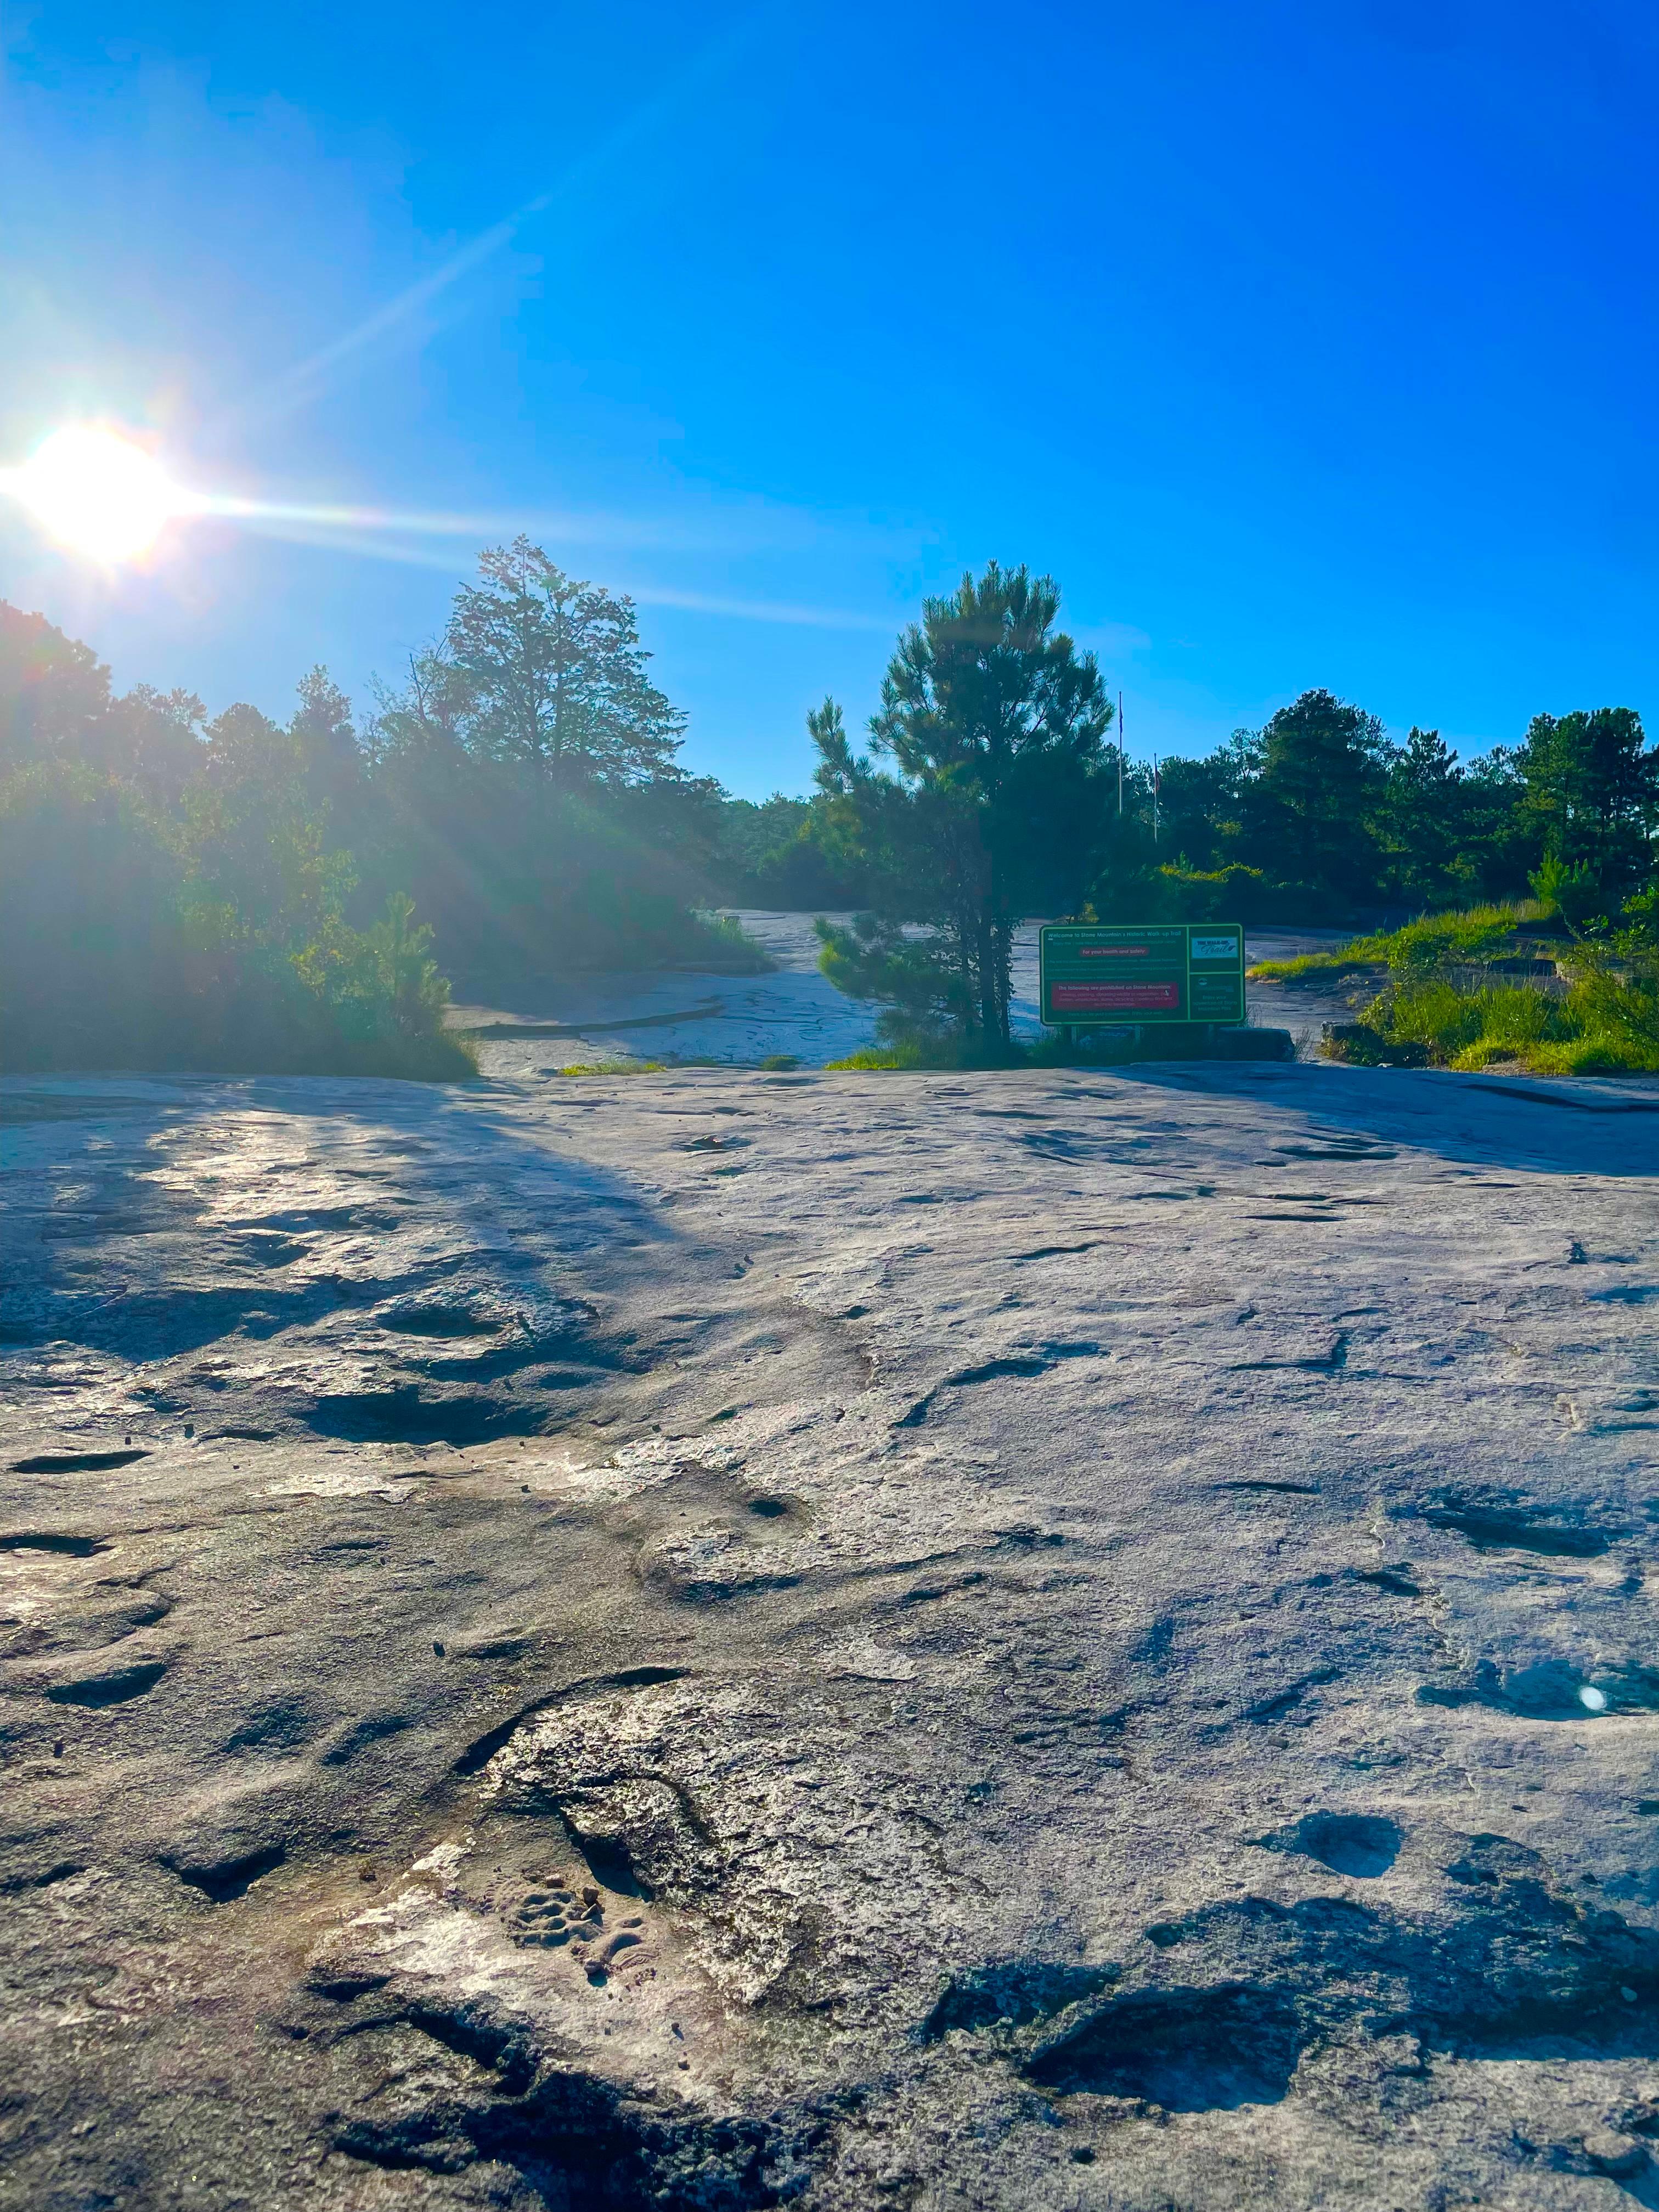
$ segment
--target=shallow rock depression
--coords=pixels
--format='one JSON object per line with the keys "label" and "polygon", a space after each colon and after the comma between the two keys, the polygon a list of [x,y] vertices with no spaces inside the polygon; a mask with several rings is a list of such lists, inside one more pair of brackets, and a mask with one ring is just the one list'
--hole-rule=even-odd
{"label": "shallow rock depression", "polygon": [[702,1070],[621,1081],[514,1073],[462,1091],[323,1082],[5,1082],[0,1645],[4,1765],[0,2198],[21,2207],[616,2208],[1574,2206],[1659,2204],[1659,1097],[1630,1087],[1220,1063],[1126,1073],[884,1078]]}

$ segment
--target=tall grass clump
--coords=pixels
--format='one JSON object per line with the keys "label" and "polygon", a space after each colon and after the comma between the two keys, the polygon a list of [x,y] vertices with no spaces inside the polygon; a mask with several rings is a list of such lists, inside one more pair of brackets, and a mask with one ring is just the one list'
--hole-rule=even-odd
{"label": "tall grass clump", "polygon": [[598,1061],[568,1063],[547,1071],[556,1077],[568,1079],[595,1077],[629,1077],[664,1073],[665,1063],[613,1057]]}
{"label": "tall grass clump", "polygon": [[1527,922],[1542,919],[1543,908],[1529,903],[1484,905],[1462,912],[1421,916],[1395,930],[1358,937],[1340,949],[1258,963],[1249,971],[1252,980],[1297,982],[1383,966],[1394,975],[1427,975],[1447,964],[1477,964],[1502,952]]}
{"label": "tall grass clump", "polygon": [[846,1056],[825,1063],[826,1072],[913,1072],[928,1068],[957,1066],[957,1061],[925,1054],[917,1043],[866,1046]]}
{"label": "tall grass clump", "polygon": [[770,971],[775,964],[763,945],[744,928],[735,915],[696,908],[690,914],[685,963],[689,965],[702,963],[720,972],[755,974]]}
{"label": "tall grass clump", "polygon": [[1555,953],[1556,976],[1528,982],[1501,977],[1470,984],[1466,973],[1501,951],[1521,915],[1516,909],[1484,908],[1460,916],[1439,916],[1370,941],[1387,960],[1388,979],[1356,1023],[1329,1033],[1328,1049],[1334,1057],[1361,1062],[1434,1065],[1468,1073],[1502,1065],[1556,1075],[1659,1073],[1659,939],[1650,901],[1636,900],[1597,938],[1578,935]]}
{"label": "tall grass clump", "polygon": [[1562,1001],[1540,990],[1501,982],[1469,990],[1431,975],[1407,981],[1382,995],[1366,1013],[1365,1021],[1394,1045],[1419,1044],[1430,1063],[1476,1070],[1500,1060],[1528,1060],[1540,1047],[1565,1040],[1572,1031]]}

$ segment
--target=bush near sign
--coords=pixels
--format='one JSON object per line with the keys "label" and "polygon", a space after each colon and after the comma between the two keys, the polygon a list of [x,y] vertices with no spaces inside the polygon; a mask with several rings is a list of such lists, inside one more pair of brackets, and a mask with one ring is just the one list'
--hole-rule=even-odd
{"label": "bush near sign", "polygon": [[1062,923],[1043,925],[1039,933],[1041,1019],[1054,1027],[1241,1023],[1245,1019],[1243,933],[1241,926],[1230,924],[1119,926]]}

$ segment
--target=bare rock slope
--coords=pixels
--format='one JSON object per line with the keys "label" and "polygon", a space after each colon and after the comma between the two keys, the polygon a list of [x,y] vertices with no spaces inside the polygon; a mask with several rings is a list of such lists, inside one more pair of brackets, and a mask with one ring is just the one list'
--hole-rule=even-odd
{"label": "bare rock slope", "polygon": [[0,2200],[52,2212],[99,2207],[1316,2207],[1659,2204],[1659,1644],[1656,1626],[1659,1099],[1629,1088],[1247,1066],[921,1079],[697,1071],[620,1082],[514,1077],[460,1091],[304,1081],[4,1084],[2,1956]]}

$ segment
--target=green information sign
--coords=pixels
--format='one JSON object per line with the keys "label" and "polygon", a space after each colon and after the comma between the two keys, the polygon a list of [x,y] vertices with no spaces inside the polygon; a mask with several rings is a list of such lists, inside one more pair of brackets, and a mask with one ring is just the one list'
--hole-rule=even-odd
{"label": "green information sign", "polygon": [[1063,923],[1044,925],[1040,931],[1040,1012],[1044,1023],[1057,1026],[1242,1023],[1245,1018],[1243,931],[1235,924],[1163,924],[1133,927]]}

